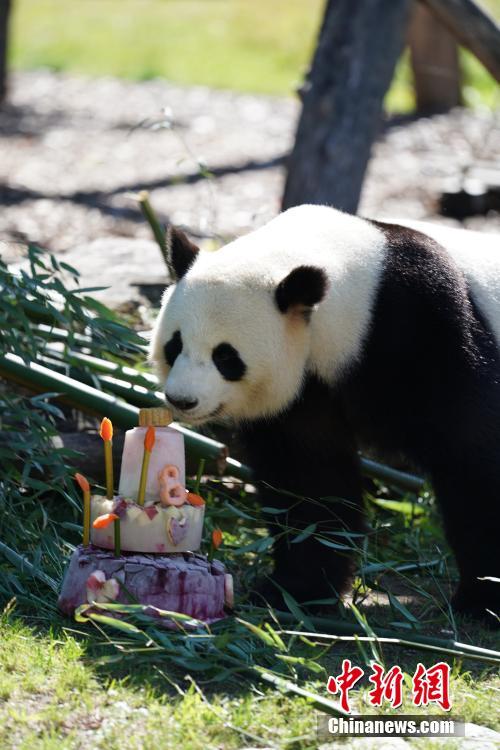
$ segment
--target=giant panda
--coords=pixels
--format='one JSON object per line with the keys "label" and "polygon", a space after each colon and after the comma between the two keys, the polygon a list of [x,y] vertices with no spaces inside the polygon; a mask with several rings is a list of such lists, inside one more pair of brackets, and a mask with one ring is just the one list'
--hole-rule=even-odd
{"label": "giant panda", "polygon": [[[261,487],[264,504],[288,508],[287,524],[296,531],[316,521],[320,532],[345,530],[358,539],[365,529],[359,451],[367,447],[381,457],[404,457],[433,481],[447,537],[456,559],[461,579],[452,601],[456,610],[479,618],[500,608],[500,570],[500,238],[490,235],[430,225],[419,227],[362,219],[325,206],[303,205],[283,212],[264,226],[214,252],[201,252],[179,229],[168,229],[168,258],[175,283],[166,290],[151,341],[151,357],[157,367],[165,397],[178,420],[193,425],[229,419],[236,423]],[[311,537],[296,545],[282,533],[275,540],[275,580],[301,602],[345,593],[354,569],[352,558]]]}

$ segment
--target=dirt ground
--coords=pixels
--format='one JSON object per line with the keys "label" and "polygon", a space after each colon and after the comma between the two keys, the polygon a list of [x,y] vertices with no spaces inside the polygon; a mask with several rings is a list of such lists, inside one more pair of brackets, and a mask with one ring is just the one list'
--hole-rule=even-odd
{"label": "dirt ground", "polygon": [[[216,235],[226,239],[259,226],[278,212],[284,177],[284,161],[292,143],[299,106],[296,100],[175,86],[160,80],[135,83],[109,78],[90,79],[41,71],[13,75],[9,102],[0,113],[0,252],[6,261],[18,260],[28,239],[59,253],[65,253],[84,273],[95,275],[110,266],[115,279],[117,265],[128,280],[163,276],[163,268],[133,195],[146,188],[160,216],[184,227],[196,237]],[[440,192],[455,185],[474,165],[494,162],[500,153],[500,112],[460,110],[443,115],[386,126],[374,148],[359,213],[375,216],[445,219],[435,216]],[[500,231],[500,213],[468,219],[466,225],[486,231]],[[130,286],[116,292],[119,300],[131,295]],[[123,244],[115,238],[130,238]]]}

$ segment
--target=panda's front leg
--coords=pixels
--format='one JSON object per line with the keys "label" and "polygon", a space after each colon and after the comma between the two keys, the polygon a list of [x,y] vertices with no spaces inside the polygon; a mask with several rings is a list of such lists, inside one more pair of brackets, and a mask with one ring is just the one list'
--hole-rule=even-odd
{"label": "panda's front leg", "polygon": [[[307,398],[307,390],[302,399],[285,414],[273,420],[262,420],[246,427],[241,434],[257,479],[263,505],[286,509],[286,513],[269,515],[269,528],[275,537],[274,552],[275,568],[272,578],[299,601],[334,598],[346,591],[352,579],[356,546],[360,545],[359,533],[365,529],[359,459],[355,443],[338,408],[328,399],[319,403]],[[302,531],[314,524],[314,532],[302,541],[295,541]],[[339,531],[356,533],[350,538],[334,534]],[[321,540],[339,545],[340,549],[324,544]],[[274,591],[272,587],[265,587],[266,594]]]}

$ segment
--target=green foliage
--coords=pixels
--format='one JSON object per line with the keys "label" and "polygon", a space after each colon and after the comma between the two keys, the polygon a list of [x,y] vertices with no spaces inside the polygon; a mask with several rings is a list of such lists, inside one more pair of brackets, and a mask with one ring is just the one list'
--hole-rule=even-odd
{"label": "green foliage", "polygon": [[[49,583],[56,590],[61,576],[63,553],[77,540],[80,529],[80,503],[68,465],[69,451],[61,447],[58,441],[57,421],[65,418],[63,411],[52,402],[54,394],[26,395],[0,384],[0,458],[2,465],[0,480],[0,550],[9,562],[2,567],[0,594],[5,600],[16,594],[20,599],[28,599],[30,591],[38,595],[38,586]],[[65,359],[70,349],[84,341],[87,353],[123,361],[140,353],[142,340],[105,307],[88,296],[89,289],[78,288],[78,272],[35,247],[28,250],[28,264],[17,273],[12,273],[0,258],[0,350],[28,361],[52,362],[65,368]],[[65,334],[62,341],[51,341],[54,325]],[[82,373],[93,374],[82,365]]]}
{"label": "green foliage", "polygon": [[69,349],[84,342],[88,354],[123,359],[141,353],[144,342],[119,320],[115,313],[89,295],[103,287],[82,288],[78,286],[79,273],[74,268],[32,245],[28,248],[27,267],[21,267],[18,273],[12,273],[0,258],[0,345],[3,351],[35,359],[43,353],[53,336],[53,327],[66,332],[60,346],[51,348],[50,355],[64,362],[64,356]]}

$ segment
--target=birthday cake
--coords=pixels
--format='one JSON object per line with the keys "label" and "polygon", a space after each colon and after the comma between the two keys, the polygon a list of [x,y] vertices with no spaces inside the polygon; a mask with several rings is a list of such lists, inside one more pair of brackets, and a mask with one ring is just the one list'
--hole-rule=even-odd
{"label": "birthday cake", "polygon": [[[138,603],[152,609],[151,613],[168,620],[167,612],[177,612],[209,623],[225,617],[225,608],[233,605],[233,581],[221,562],[200,553],[205,507],[203,499],[196,493],[187,492],[185,485],[184,443],[182,434],[168,426],[171,420],[168,409],[141,409],[139,415],[139,426],[126,433],[122,460],[118,494],[114,493],[112,461],[112,424],[107,418],[102,420],[100,435],[103,440],[106,466],[106,495],[91,494],[89,483],[78,473],[76,478],[83,492],[83,543],[74,550],[64,578],[57,606],[66,614],[71,615],[83,604],[110,602],[127,604]],[[212,536],[211,557],[223,538],[217,529]]]}

